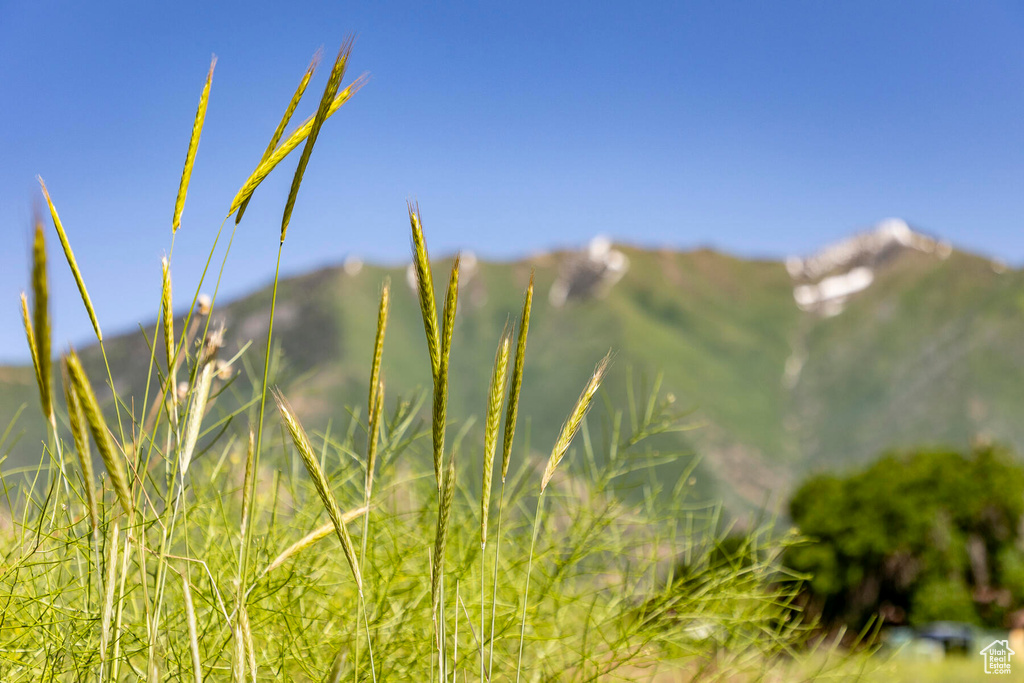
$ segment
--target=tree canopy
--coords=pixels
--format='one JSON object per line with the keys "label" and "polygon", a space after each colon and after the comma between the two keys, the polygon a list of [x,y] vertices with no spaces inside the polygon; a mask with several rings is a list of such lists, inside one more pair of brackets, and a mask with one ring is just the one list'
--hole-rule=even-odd
{"label": "tree canopy", "polygon": [[1024,552],[1021,545],[1021,523],[1024,512],[1024,470],[1005,449],[985,445],[965,454],[941,449],[887,454],[869,466],[846,476],[818,475],[806,480],[791,497],[789,509],[794,523],[811,541],[790,551],[787,565],[809,575],[806,591],[808,607],[829,622],[842,622],[858,627],[877,614],[890,623],[919,623],[947,619],[1003,627],[1012,612],[1024,605]]}

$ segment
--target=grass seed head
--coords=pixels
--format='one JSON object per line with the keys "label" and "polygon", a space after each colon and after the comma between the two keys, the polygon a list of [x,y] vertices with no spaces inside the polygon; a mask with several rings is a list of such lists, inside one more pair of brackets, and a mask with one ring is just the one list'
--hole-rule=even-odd
{"label": "grass seed head", "polygon": [[348,533],[339,508],[319,461],[305,432],[287,401],[281,393],[275,390],[275,398],[280,412],[285,422],[297,450],[324,505],[333,524],[360,592],[362,591],[362,581],[358,561],[351,538]]}
{"label": "grass seed head", "polygon": [[457,305],[460,259],[457,254],[452,265],[443,311],[440,341],[440,352],[438,368],[434,383],[432,414],[432,430],[433,458],[438,488],[441,487],[441,471],[444,448],[447,413],[448,389],[449,378],[448,374],[452,336]]}
{"label": "grass seed head", "polygon": [[199,101],[183,170],[176,199],[172,224],[172,233],[175,233],[180,226],[182,214],[201,134],[205,119],[213,73],[216,62],[215,55],[211,60],[207,78]]}
{"label": "grass seed head", "polygon": [[61,221],[42,177],[37,177],[48,206],[52,219],[68,263],[73,275],[82,300],[88,314],[98,341],[103,342],[102,332],[93,306],[74,254]]}
{"label": "grass seed head", "polygon": [[349,37],[343,44],[338,54],[319,105],[293,177],[282,220],[280,242],[284,242],[301,182],[313,148],[323,124],[329,116],[330,107],[334,100],[344,74],[352,46],[353,39]]}
{"label": "grass seed head", "polygon": [[504,396],[511,340],[507,326],[502,334],[495,357],[488,396],[485,429],[483,471],[481,502],[481,546],[486,543],[494,460],[496,450],[502,402]]}
{"label": "grass seed head", "polygon": [[53,416],[51,334],[51,326],[49,314],[49,292],[45,236],[41,222],[37,221],[34,234],[32,268],[33,310],[33,328],[37,366],[36,373],[39,386],[41,403],[44,416],[52,422]]}
{"label": "grass seed head", "polygon": [[428,253],[422,229],[419,208],[410,202],[408,208],[412,233],[413,255],[413,261],[416,274],[418,293],[418,299],[424,326],[432,370],[432,377],[436,383],[439,367],[440,345],[434,289]]}
{"label": "grass seed head", "polygon": [[171,396],[172,416],[176,426],[177,414],[177,397],[174,389],[177,383],[176,378],[176,359],[175,348],[171,275],[168,261],[166,257],[161,260],[162,270],[162,285],[161,302],[163,335],[167,370],[167,386],[172,389],[167,393]]}
{"label": "grass seed head", "polygon": [[610,353],[599,362],[586,386],[577,401],[569,417],[563,425],[561,432],[553,448],[543,475],[541,487],[541,493],[545,489],[568,448],[590,406],[591,402],[599,387],[610,362]]}
{"label": "grass seed head", "polygon": [[38,349],[26,295],[23,291],[20,295],[23,323],[37,385],[40,393],[42,408],[45,415],[46,412],[46,404],[43,398],[44,392],[44,387],[39,360]]}
{"label": "grass seed head", "polygon": [[[264,162],[259,164],[236,194],[229,209],[228,215],[233,214],[238,208],[281,161],[301,143],[306,140],[312,130],[313,118],[309,118],[277,147],[271,156]],[[336,95],[328,110],[328,118],[336,112],[368,81],[365,75],[360,77],[344,90]]]}
{"label": "grass seed head", "polygon": [[[287,108],[264,153],[259,164],[265,163],[271,157],[279,142],[295,110],[298,105],[321,58],[322,53],[319,49],[315,54],[289,103]],[[236,225],[240,222],[251,198],[251,193],[238,207],[235,221]]]}
{"label": "grass seed head", "polygon": [[214,370],[213,364],[207,363],[202,369],[193,395],[192,404],[185,424],[184,441],[179,460],[179,472],[183,481],[189,467],[197,442],[203,417],[206,411]]}
{"label": "grass seed head", "polygon": [[384,400],[384,384],[381,380],[377,391],[374,395],[375,404],[371,412],[368,424],[365,498],[368,504],[371,496],[375,471],[375,467]]}
{"label": "grass seed head", "polygon": [[375,394],[378,388],[384,340],[388,320],[390,299],[390,278],[386,279],[382,288],[379,309],[373,356],[371,366],[370,382],[368,406],[368,415],[372,415],[376,404]]}
{"label": "grass seed head", "polygon": [[519,400],[524,366],[525,352],[531,312],[534,287],[534,274],[531,270],[530,280],[526,293],[520,323],[514,365],[510,385],[505,424],[502,460],[502,482],[505,481],[510,464],[511,452],[516,424]]}
{"label": "grass seed head", "polygon": [[125,513],[130,516],[133,511],[132,498],[129,488],[123,456],[115,448],[114,441],[104,419],[94,392],[76,352],[72,349],[68,353],[65,360],[72,386],[80,404],[83,415],[99,451],[118,499]]}
{"label": "grass seed head", "polygon": [[85,494],[92,530],[94,534],[98,532],[99,522],[98,504],[93,465],[86,424],[83,418],[81,406],[77,395],[73,389],[68,372],[66,358],[61,363],[65,399],[73,440],[81,469],[85,490]]}

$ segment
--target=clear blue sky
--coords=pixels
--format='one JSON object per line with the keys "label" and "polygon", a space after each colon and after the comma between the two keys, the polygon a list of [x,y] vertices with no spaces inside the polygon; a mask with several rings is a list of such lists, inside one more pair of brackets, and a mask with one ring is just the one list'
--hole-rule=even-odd
{"label": "clear blue sky", "polygon": [[[598,232],[638,244],[683,246],[710,245],[744,255],[781,256],[809,251],[887,216],[899,216],[958,245],[1018,263],[1024,260],[1024,7],[1014,3],[860,2],[744,3],[397,3],[51,2],[0,2],[0,313],[0,359],[26,359],[16,300],[27,279],[29,224],[40,173],[50,186],[107,332],[129,329],[156,312],[160,257],[168,249],[173,204],[195,108],[212,52],[218,56],[207,121],[174,255],[175,280],[192,286],[231,197],[256,163],[312,53],[322,45],[329,61],[347,32],[358,34],[349,78],[368,70],[373,80],[326,125],[305,176],[285,251],[284,269],[293,273],[354,254],[373,260],[402,261],[408,252],[405,199],[419,199],[433,253],[465,248],[491,258],[510,258],[538,249],[582,243]],[[294,157],[255,196],[227,270],[225,292],[234,296],[269,280]],[[89,325],[53,238],[55,346],[89,339]],[[297,120],[312,112],[327,75],[323,67]]]}

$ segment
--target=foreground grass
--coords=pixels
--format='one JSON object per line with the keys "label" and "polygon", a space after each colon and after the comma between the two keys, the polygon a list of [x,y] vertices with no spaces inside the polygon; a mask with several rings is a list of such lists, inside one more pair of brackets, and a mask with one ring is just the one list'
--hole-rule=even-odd
{"label": "foreground grass", "polygon": [[[274,386],[275,281],[263,358],[219,358],[223,335],[213,322],[219,275],[210,300],[200,298],[200,281],[181,329],[173,313],[173,236],[179,228],[211,86],[212,65],[197,113],[173,218],[170,256],[164,261],[160,324],[152,331],[146,394],[139,401],[118,395],[85,284],[54,205],[46,194],[51,216],[103,351],[106,377],[88,377],[74,350],[61,358],[62,398],[56,397],[51,357],[45,232],[36,225],[31,309],[23,298],[24,323],[49,435],[39,466],[27,473],[2,473],[6,522],[0,526],[0,680],[23,680],[469,680],[608,680],[684,676],[689,679],[758,678],[796,664],[809,632],[793,604],[799,582],[778,563],[783,550],[798,539],[774,535],[770,524],[753,524],[723,547],[719,509],[691,501],[689,471],[674,482],[656,480],[624,498],[616,484],[679,454],[658,452],[658,435],[686,428],[671,399],[654,388],[640,400],[587,417],[610,361],[599,361],[558,436],[538,464],[525,434],[516,438],[533,284],[515,324],[499,337],[482,423],[446,414],[452,339],[458,305],[459,258],[453,264],[443,298],[437,297],[418,210],[410,205],[418,294],[431,371],[432,390],[406,401],[385,396],[388,284],[382,286],[366,408],[339,410],[335,429],[307,435],[300,414]],[[283,133],[316,65],[307,70],[259,165],[230,204],[237,223],[258,185],[291,150],[304,145],[283,216],[279,247],[282,251],[305,166],[324,122],[354,94],[362,80],[341,89],[351,42],[340,50],[315,115],[287,137]],[[104,465],[105,476],[93,472],[93,448]]]}

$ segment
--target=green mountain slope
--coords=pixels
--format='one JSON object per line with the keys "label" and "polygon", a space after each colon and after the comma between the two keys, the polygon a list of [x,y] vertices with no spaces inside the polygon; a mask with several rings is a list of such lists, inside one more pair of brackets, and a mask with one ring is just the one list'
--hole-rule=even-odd
{"label": "green mountain slope", "polygon": [[[537,290],[524,380],[522,416],[531,418],[533,448],[541,458],[594,365],[611,348],[616,358],[605,387],[612,404],[624,404],[627,377],[665,375],[661,391],[674,393],[678,406],[693,408],[702,428],[663,440],[664,447],[696,451],[703,459],[698,475],[703,491],[734,504],[762,505],[769,491],[782,491],[810,470],[850,466],[893,446],[927,443],[963,445],[980,435],[1024,447],[1024,348],[1018,341],[1024,333],[1024,274],[1014,271],[998,274],[987,260],[956,252],[946,259],[909,248],[890,253],[874,267],[872,285],[849,296],[841,313],[830,317],[801,310],[794,300],[794,281],[782,263],[739,259],[711,251],[675,252],[619,248],[630,264],[622,279],[608,289],[554,306],[547,293],[586,257],[565,251],[514,263],[480,263],[463,284],[453,350],[450,416],[456,419],[483,412],[490,365],[502,327],[517,316],[531,269],[536,269]],[[278,379],[311,427],[347,419],[344,405],[365,409],[365,396],[379,287],[386,276],[393,281],[393,303],[383,364],[390,401],[429,386],[428,363],[419,311],[404,268],[364,267],[355,275],[338,266],[288,280],[282,284],[275,327],[282,357]],[[14,431],[23,435],[1,467],[6,471],[38,461],[43,432],[30,370],[0,367],[0,423],[6,424],[21,404],[28,404]],[[226,324],[229,354],[250,339],[249,364],[259,366],[270,295],[266,288],[214,312]],[[108,350],[120,391],[140,401],[149,354],[140,334],[112,339]],[[97,386],[103,376],[95,348],[83,354]],[[434,263],[440,298],[449,259]],[[233,387],[240,401],[250,394],[244,379]]]}

